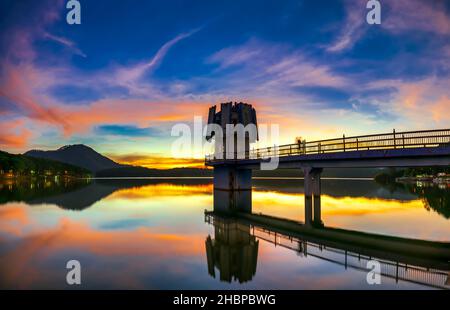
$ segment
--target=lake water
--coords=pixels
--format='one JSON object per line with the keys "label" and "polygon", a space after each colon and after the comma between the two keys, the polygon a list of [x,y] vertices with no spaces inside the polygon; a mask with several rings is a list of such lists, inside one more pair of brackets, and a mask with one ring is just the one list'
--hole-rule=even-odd
{"label": "lake water", "polygon": [[[439,268],[429,268],[429,260],[416,256],[403,255],[396,260],[381,245],[376,248],[382,268],[381,284],[369,285],[367,281],[367,262],[378,256],[367,255],[371,250],[356,247],[350,242],[312,238],[294,234],[271,231],[270,227],[206,212],[214,210],[214,203],[223,203],[222,195],[213,196],[212,179],[180,179],[142,180],[99,180],[76,182],[3,182],[0,186],[0,289],[75,289],[372,289],[414,289],[449,288],[449,259],[439,262]],[[321,218],[325,227],[340,228],[351,237],[354,231],[365,232],[364,238],[370,241],[374,234],[433,241],[440,247],[448,248],[450,240],[450,214],[449,189],[434,187],[403,187],[385,188],[370,180],[322,180]],[[297,179],[284,180],[256,180],[251,195],[252,212],[257,218],[261,214],[299,222],[304,220],[303,180]],[[77,287],[66,284],[66,262],[74,259],[81,263],[82,285]]]}

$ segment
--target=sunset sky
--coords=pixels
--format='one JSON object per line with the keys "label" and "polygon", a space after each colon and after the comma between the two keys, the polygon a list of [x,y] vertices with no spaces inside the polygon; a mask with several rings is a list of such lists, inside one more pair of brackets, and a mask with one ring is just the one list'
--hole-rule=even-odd
{"label": "sunset sky", "polygon": [[366,24],[366,1],[300,1],[151,1],[81,0],[81,25],[67,25],[65,1],[52,0],[32,1],[0,0],[0,150],[19,153],[32,149],[55,149],[67,144],[83,143],[120,162],[155,167],[171,167],[201,164],[202,151],[197,149],[194,154],[178,154],[184,158],[171,159],[171,127],[178,123],[192,123],[194,115],[207,117],[208,107],[226,101],[243,101],[253,104],[257,111],[259,124],[280,124],[281,143],[292,143],[297,135],[308,140],[388,131],[442,128],[450,128],[450,2],[443,0],[397,0],[381,1],[382,9],[381,25]]}

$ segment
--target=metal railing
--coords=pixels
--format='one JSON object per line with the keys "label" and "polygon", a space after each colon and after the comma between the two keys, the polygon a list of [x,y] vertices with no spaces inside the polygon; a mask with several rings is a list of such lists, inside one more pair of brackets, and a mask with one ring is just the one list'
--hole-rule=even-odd
{"label": "metal railing", "polygon": [[370,150],[399,149],[410,148],[431,147],[450,146],[450,129],[444,129],[420,131],[416,131],[396,132],[394,128],[393,132],[389,133],[367,135],[346,137],[345,135],[339,138],[306,142],[302,141],[298,143],[257,149],[241,153],[234,153],[234,156],[224,156],[227,154],[210,154],[205,157],[205,163],[232,157],[231,160],[242,159],[267,159],[273,157],[281,157],[299,155],[321,154],[328,153]]}
{"label": "metal railing", "polygon": [[397,282],[400,280],[433,287],[448,289],[450,286],[446,284],[450,275],[448,271],[411,265],[397,261],[390,260],[367,256],[356,252],[330,247],[274,232],[257,226],[252,226],[252,235],[262,240],[297,252],[305,256],[310,256],[351,268],[367,272],[371,270],[367,266],[367,261],[376,260],[380,263],[381,270],[380,274],[393,279]]}

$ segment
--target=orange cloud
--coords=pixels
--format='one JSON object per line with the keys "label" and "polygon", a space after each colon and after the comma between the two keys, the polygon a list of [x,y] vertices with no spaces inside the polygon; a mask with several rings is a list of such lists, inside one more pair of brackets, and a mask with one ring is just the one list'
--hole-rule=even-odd
{"label": "orange cloud", "polygon": [[30,85],[35,85],[34,82],[40,80],[37,76],[38,72],[29,66],[24,66],[19,68],[8,65],[4,65],[6,74],[0,87],[0,95],[6,98],[12,102],[26,114],[30,118],[46,122],[54,125],[61,126],[66,130],[70,129],[68,124],[61,109],[51,106],[46,106],[42,104],[43,100],[34,94]]}
{"label": "orange cloud", "polygon": [[14,120],[12,121],[7,121],[0,123],[0,147],[6,149],[19,149],[27,145],[28,141],[33,133],[27,129],[22,127],[24,122],[21,120]]}
{"label": "orange cloud", "polygon": [[437,122],[448,120],[450,120],[450,98],[447,96],[443,96],[432,106],[431,110],[433,117],[433,119]]}
{"label": "orange cloud", "polygon": [[169,101],[153,101],[141,99],[104,99],[92,102],[89,106],[69,106],[54,102],[48,97],[36,94],[36,89],[44,89],[56,84],[55,78],[51,72],[42,72],[31,65],[16,66],[5,64],[5,71],[0,86],[0,96],[4,97],[17,107],[29,118],[62,128],[65,135],[69,136],[75,133],[80,133],[88,131],[95,125],[112,123],[117,124],[137,124],[145,127],[154,122],[192,121],[193,115],[205,115],[210,102]]}
{"label": "orange cloud", "polygon": [[205,102],[176,102],[166,101],[154,102],[145,100],[135,99],[119,100],[99,100],[86,107],[67,107],[65,113],[67,113],[67,119],[70,119],[70,129],[65,133],[81,132],[86,131],[94,125],[99,124],[112,123],[117,124],[123,123],[127,124],[132,123],[141,126],[147,126],[156,122],[192,121],[194,115],[204,115],[209,103]]}

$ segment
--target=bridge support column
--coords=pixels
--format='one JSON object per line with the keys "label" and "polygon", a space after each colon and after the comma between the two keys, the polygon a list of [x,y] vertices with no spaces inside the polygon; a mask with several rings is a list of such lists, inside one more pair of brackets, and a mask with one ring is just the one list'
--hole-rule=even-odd
{"label": "bridge support column", "polygon": [[[320,198],[321,192],[321,184],[320,175],[323,169],[319,168],[303,168],[304,176],[304,184],[305,206],[305,225],[310,226],[314,225],[323,226],[321,218],[321,202]],[[314,218],[313,215],[313,204],[314,206]]]}
{"label": "bridge support column", "polygon": [[311,173],[311,169],[307,168],[305,169],[304,170],[304,187],[305,209],[304,213],[305,219],[304,221],[306,226],[311,226],[312,224],[313,217],[312,212],[312,186],[313,182]]}
{"label": "bridge support column", "polygon": [[234,166],[222,166],[218,167],[214,167],[214,189],[218,190],[237,191],[247,190],[251,190],[252,186],[252,171],[249,169],[239,169]]}
{"label": "bridge support column", "polygon": [[313,176],[313,191],[314,215],[313,224],[316,226],[323,226],[323,223],[321,217],[321,175],[322,169],[314,169]]}
{"label": "bridge support column", "polygon": [[252,208],[251,191],[238,191],[218,190],[214,190],[213,197],[214,202],[213,204],[214,208],[214,212],[225,214],[231,214],[235,212],[252,213]]}

